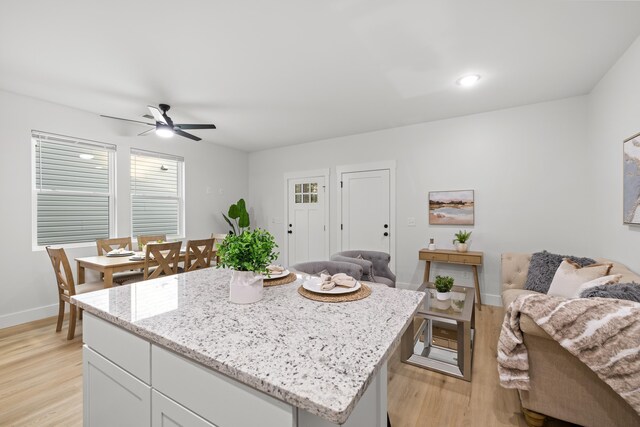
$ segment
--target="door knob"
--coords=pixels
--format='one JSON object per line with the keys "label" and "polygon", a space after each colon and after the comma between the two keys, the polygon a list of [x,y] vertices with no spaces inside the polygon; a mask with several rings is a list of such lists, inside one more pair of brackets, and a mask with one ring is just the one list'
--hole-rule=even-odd
{"label": "door knob", "polygon": [[384,227],[385,229],[388,228],[388,224],[384,224]]}
{"label": "door knob", "polygon": [[389,235],[389,233],[388,232],[384,232],[383,234],[385,237]]}
{"label": "door knob", "polygon": [[288,230],[288,234],[292,234],[292,230]]}

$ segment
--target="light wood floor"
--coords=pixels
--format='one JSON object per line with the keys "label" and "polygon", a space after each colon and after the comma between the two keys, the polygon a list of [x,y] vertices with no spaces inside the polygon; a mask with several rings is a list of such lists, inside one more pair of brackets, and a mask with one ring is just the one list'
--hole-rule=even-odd
{"label": "light wood floor", "polygon": [[[498,384],[495,358],[496,344],[503,315],[499,307],[483,306],[483,310],[477,312],[476,325],[477,329],[472,382],[470,383],[401,363],[398,350],[394,353],[389,363],[388,406],[393,427],[461,426],[527,426],[520,412],[517,394],[514,390],[502,389]],[[0,426],[82,426],[82,321],[78,322],[75,340],[66,341],[66,321],[62,333],[55,333],[55,317],[0,330]],[[551,420],[547,426],[568,426],[569,424]]]}

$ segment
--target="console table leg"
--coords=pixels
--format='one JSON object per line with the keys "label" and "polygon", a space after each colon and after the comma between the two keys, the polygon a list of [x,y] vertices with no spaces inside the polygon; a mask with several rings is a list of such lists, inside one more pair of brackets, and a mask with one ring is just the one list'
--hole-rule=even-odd
{"label": "console table leg", "polygon": [[477,266],[476,265],[472,265],[473,272],[474,278],[474,282],[477,300],[478,305],[478,309],[481,310],[482,303],[479,285],[479,279],[478,275]]}
{"label": "console table leg", "polygon": [[430,274],[431,261],[427,260],[425,266],[424,276],[423,279],[423,283],[425,282],[429,282]]}

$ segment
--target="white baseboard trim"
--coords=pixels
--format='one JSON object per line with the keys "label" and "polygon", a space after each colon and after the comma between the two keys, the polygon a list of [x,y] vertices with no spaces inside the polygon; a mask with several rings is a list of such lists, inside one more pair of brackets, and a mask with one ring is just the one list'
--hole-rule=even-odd
{"label": "white baseboard trim", "polygon": [[[491,294],[481,293],[483,305],[502,306],[502,301],[500,296]],[[415,284],[404,282],[396,282],[396,287],[400,289],[404,289],[415,290],[419,287],[419,284]]]}
{"label": "white baseboard trim", "polygon": [[0,329],[9,327],[57,315],[58,311],[58,304],[51,304],[53,305],[44,306],[35,308],[13,313],[6,314],[0,316]]}

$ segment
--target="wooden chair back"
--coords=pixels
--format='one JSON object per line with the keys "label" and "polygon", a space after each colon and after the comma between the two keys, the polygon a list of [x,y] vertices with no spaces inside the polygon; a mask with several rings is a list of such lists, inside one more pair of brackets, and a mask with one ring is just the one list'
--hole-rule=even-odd
{"label": "wooden chair back", "polygon": [[167,237],[166,234],[162,234],[158,235],[140,235],[137,237],[137,241],[140,251],[144,245],[146,245],[151,242],[156,242],[160,241],[165,242],[167,241]]}
{"label": "wooden chair back", "polygon": [[[217,249],[218,245],[229,235],[227,234],[220,234],[212,233],[211,237],[214,239],[214,249],[218,250]],[[219,264],[220,260],[220,259],[216,252],[216,264]]]}
{"label": "wooden chair back", "polygon": [[71,268],[66,254],[63,248],[55,249],[47,246],[46,249],[51,261],[56,278],[58,290],[60,298],[70,303],[70,297],[76,294],[75,289],[75,285]]}
{"label": "wooden chair back", "polygon": [[193,271],[197,269],[211,267],[211,263],[214,252],[213,248],[215,240],[213,237],[209,239],[193,240],[187,241],[184,268],[185,271]]}
{"label": "wooden chair back", "polygon": [[[144,280],[147,280],[159,277],[165,275],[177,274],[180,254],[181,242],[177,241],[178,242],[162,243],[153,243],[147,244],[146,249],[143,274],[144,274]],[[156,268],[151,270],[152,266]]]}
{"label": "wooden chair back", "polygon": [[102,239],[96,241],[97,247],[97,251],[99,256],[105,255],[111,251],[115,249],[124,249],[133,250],[132,241],[131,237],[125,237],[121,238]]}

